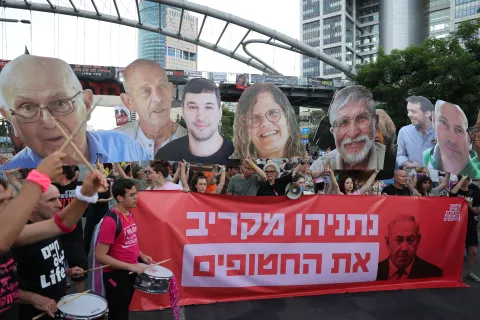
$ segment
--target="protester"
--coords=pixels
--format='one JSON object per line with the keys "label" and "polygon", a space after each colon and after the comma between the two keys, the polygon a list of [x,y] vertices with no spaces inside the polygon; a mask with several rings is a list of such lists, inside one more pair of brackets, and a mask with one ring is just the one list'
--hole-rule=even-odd
{"label": "protester", "polygon": [[[117,204],[107,215],[102,221],[95,253],[95,259],[101,264],[110,266],[103,271],[103,282],[105,289],[109,310],[109,318],[117,320],[129,320],[129,307],[134,291],[133,285],[135,280],[136,274],[142,274],[147,267],[154,262],[150,256],[146,255],[140,250],[137,238],[137,227],[131,209],[136,207],[138,194],[133,181],[126,179],[120,179],[115,181],[112,187],[112,192]],[[120,232],[116,235],[117,225],[121,225]],[[145,264],[138,263],[140,261],[144,262]],[[128,273],[133,271],[133,275]]]}
{"label": "protester", "polygon": [[[73,229],[79,218],[71,209],[83,206],[82,202],[88,202],[99,188],[106,185],[100,175],[96,174],[93,180],[93,185],[87,190],[83,187],[76,194],[83,200],[74,200],[67,210],[62,211],[56,218],[28,225],[26,224],[42,193],[46,191],[52,180],[57,179],[62,173],[62,159],[65,154],[55,152],[41,161],[36,170],[31,171],[18,195],[13,200],[9,194],[1,196],[4,200],[0,212],[0,265],[2,285],[3,290],[0,291],[0,319],[5,320],[18,320],[18,305],[19,301],[18,280],[15,270],[15,262],[10,251],[13,244],[20,245],[28,245],[57,235],[64,230],[67,231]],[[83,209],[79,211],[83,213]]]}
{"label": "protester", "polygon": [[396,170],[394,173],[394,183],[390,185],[389,185],[382,190],[382,195],[390,195],[407,196],[411,196],[412,194],[408,186],[408,177],[406,171],[402,170]]}
{"label": "protester", "polygon": [[467,225],[466,244],[468,257],[467,262],[467,267],[466,278],[476,282],[480,283],[480,278],[473,273],[473,267],[476,261],[478,242],[478,234],[479,224],[478,226],[480,203],[480,193],[469,188],[472,179],[466,175],[464,175],[451,190],[450,195],[452,197],[460,197],[465,199],[468,204],[468,216]]}
{"label": "protester", "polygon": [[244,161],[242,168],[242,174],[232,177],[228,186],[227,193],[229,195],[241,195],[256,196],[259,185],[267,179],[265,172],[256,165],[250,158]]}
{"label": "protester", "polygon": [[63,232],[71,233],[73,228],[77,227],[74,223],[81,218],[89,203],[94,203],[98,197],[93,192],[98,189],[95,185],[95,180],[100,178],[98,172],[88,175],[80,190],[81,194],[91,198],[84,201],[73,200],[70,204],[63,208],[61,203],[59,190],[52,184],[41,196],[33,210],[27,225],[33,225],[48,221],[52,224],[56,213],[61,211],[67,213],[72,220],[72,228],[59,229],[55,232],[51,229],[49,237],[22,247],[17,238],[17,246],[12,250],[17,264],[17,270],[20,281],[20,320],[29,320],[36,316],[43,311],[52,317],[58,308],[56,304],[66,293],[66,276],[73,277],[82,277],[84,269],[79,267],[67,268],[63,246],[59,236]]}

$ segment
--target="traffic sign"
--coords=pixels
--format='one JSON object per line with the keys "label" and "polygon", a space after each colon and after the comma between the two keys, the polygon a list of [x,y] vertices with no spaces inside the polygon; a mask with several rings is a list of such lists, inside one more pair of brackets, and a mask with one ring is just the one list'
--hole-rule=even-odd
{"label": "traffic sign", "polygon": [[302,127],[302,138],[308,138],[309,136],[309,128],[307,127]]}
{"label": "traffic sign", "polygon": [[307,138],[302,138],[302,144],[303,144],[305,145],[309,143],[309,139]]}

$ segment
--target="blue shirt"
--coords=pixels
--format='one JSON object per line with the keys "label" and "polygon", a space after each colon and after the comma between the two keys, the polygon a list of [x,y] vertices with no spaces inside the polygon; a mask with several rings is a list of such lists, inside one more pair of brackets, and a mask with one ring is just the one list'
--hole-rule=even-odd
{"label": "blue shirt", "polygon": [[423,166],[423,152],[428,149],[434,147],[436,143],[436,137],[433,126],[426,128],[425,135],[412,124],[410,124],[401,128],[398,134],[397,145],[398,143],[396,160],[398,165],[401,166],[405,161],[416,162]]}
{"label": "blue shirt", "polygon": [[[92,132],[86,131],[87,140],[90,156],[89,162],[93,164],[99,159],[101,163],[115,163],[131,161],[139,161],[152,160],[144,147],[130,137],[118,131],[98,131]],[[14,169],[19,167],[22,168],[36,168],[43,159],[43,158],[28,147],[26,147],[12,158],[12,160],[5,164],[0,166],[0,170]]]}

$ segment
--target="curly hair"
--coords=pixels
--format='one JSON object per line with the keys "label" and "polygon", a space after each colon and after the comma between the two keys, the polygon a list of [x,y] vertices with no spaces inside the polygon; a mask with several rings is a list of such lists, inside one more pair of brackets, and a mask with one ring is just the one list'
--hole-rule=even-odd
{"label": "curly hair", "polygon": [[295,112],[289,101],[285,95],[278,87],[271,83],[255,83],[243,92],[238,102],[236,114],[234,120],[234,136],[233,141],[235,149],[235,156],[240,159],[245,159],[250,158],[254,159],[258,157],[250,135],[249,128],[245,121],[248,113],[252,111],[254,105],[256,104],[258,95],[262,93],[270,93],[275,101],[282,109],[286,118],[288,126],[288,139],[285,146],[284,153],[284,158],[291,158],[295,156],[302,156],[305,152],[305,147],[301,142],[301,132],[296,117]]}
{"label": "curly hair", "polygon": [[[417,191],[423,196],[425,196],[432,191],[433,185],[432,179],[429,176],[425,175],[420,175],[417,179],[416,186],[415,186]],[[422,185],[423,183],[427,183],[425,182],[430,182],[430,186],[428,190],[423,190]]]}

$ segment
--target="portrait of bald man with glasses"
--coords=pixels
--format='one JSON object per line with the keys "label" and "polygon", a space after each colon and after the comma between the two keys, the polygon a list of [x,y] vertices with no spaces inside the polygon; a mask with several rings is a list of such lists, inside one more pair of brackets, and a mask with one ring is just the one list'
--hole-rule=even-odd
{"label": "portrait of bald man with glasses", "polygon": [[[78,125],[83,122],[92,106],[93,94],[91,90],[83,90],[80,82],[69,65],[60,59],[23,55],[7,63],[0,75],[0,113],[12,124],[15,136],[19,137],[26,145],[24,149],[14,156],[10,162],[1,166],[0,170],[18,168],[35,168],[43,158],[59,149],[66,140],[56,125],[55,120],[68,135],[72,134]],[[101,163],[112,162],[135,161],[151,160],[148,153],[138,142],[118,131],[102,131],[88,132],[86,122],[73,140],[79,150],[90,163],[94,163],[99,159]],[[82,160],[70,145],[65,150],[64,164],[68,165],[79,164]]]}
{"label": "portrait of bald man with glasses", "polygon": [[348,87],[338,91],[335,96],[329,111],[329,119],[331,126],[330,130],[334,137],[336,149],[328,153],[321,158],[325,166],[329,166],[334,170],[382,170],[384,166],[384,162],[386,150],[385,145],[375,142],[375,138],[379,120],[379,116],[376,113],[375,103],[371,92],[362,86],[357,85]]}

